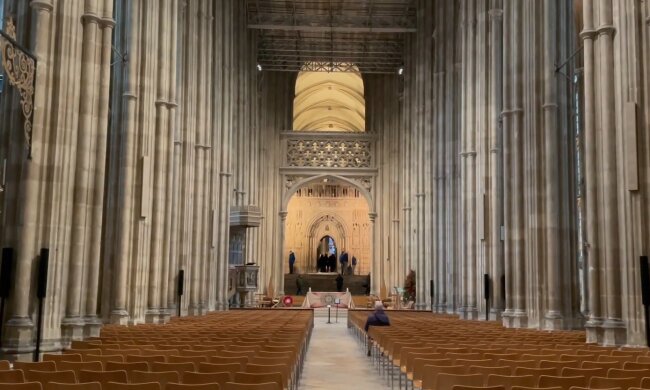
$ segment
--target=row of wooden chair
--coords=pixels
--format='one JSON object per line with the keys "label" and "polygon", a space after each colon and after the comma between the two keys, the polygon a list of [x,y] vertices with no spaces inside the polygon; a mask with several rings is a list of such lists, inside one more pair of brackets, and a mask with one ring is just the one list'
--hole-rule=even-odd
{"label": "row of wooden chair", "polygon": [[280,313],[268,310],[218,312],[201,317],[176,320],[164,325],[106,326],[99,337],[83,341],[74,341],[69,349],[60,354],[43,354],[43,361],[35,363],[14,362],[11,368],[7,362],[0,362],[0,385],[6,382],[22,386],[28,382],[31,387],[38,383],[45,390],[58,389],[65,384],[71,389],[97,389],[97,384],[103,388],[146,388],[153,382],[159,389],[213,389],[217,388],[263,390],[293,389],[297,387],[304,357],[313,326],[313,312],[309,310],[284,310]]}
{"label": "row of wooden chair", "polygon": [[420,312],[387,311],[391,321],[391,327],[371,327],[367,335],[363,328],[369,312],[364,310],[349,311],[349,326],[361,344],[372,351],[373,361],[381,372],[392,384],[397,372],[399,387],[411,385],[416,388],[429,389],[452,389],[454,385],[480,386],[504,386],[507,390],[514,386],[533,387],[552,387],[556,385],[567,390],[570,386],[602,388],[606,387],[638,388],[650,385],[650,365],[650,351],[646,348],[615,348],[585,344],[584,332],[571,331],[545,332],[529,329],[506,329],[496,322],[462,321],[456,317]]}

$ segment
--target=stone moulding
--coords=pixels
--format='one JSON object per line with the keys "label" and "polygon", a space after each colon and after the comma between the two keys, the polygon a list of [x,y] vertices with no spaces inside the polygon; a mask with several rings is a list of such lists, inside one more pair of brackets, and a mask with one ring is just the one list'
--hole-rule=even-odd
{"label": "stone moulding", "polygon": [[2,57],[2,66],[6,73],[10,85],[17,89],[21,98],[20,102],[22,111],[24,118],[24,133],[28,154],[28,159],[31,159],[32,140],[34,103],[35,84],[37,61],[35,56],[34,56],[16,42],[16,28],[12,18],[8,17],[6,25],[6,31],[0,31],[0,50]]}

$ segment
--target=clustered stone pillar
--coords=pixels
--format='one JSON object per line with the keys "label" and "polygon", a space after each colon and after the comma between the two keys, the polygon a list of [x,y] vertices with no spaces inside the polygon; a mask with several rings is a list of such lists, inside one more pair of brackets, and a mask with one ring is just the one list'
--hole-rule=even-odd
{"label": "clustered stone pillar", "polygon": [[582,30],[580,34],[584,48],[584,134],[586,251],[588,271],[588,304],[587,341],[615,345],[623,343],[645,344],[639,285],[639,256],[647,254],[648,238],[646,223],[640,216],[647,212],[650,164],[647,143],[648,129],[642,125],[648,117],[647,88],[640,80],[648,73],[647,48],[645,42],[649,29],[645,22],[650,14],[649,5],[623,2],[580,0],[575,10],[582,13]]}
{"label": "clustered stone pillar", "polygon": [[[577,46],[572,28],[558,28],[559,24],[571,19],[572,5],[556,0],[526,3],[518,0],[496,0],[481,2],[468,1],[418,3],[418,31],[407,39],[402,123],[404,146],[401,153],[405,181],[402,193],[405,227],[402,231],[404,265],[411,264],[417,275],[418,308],[428,306],[428,280],[434,280],[433,307],[435,311],[456,313],[467,319],[484,318],[486,310],[494,320],[503,316],[505,326],[557,329],[575,326],[579,317],[576,301],[577,265],[573,231],[577,225],[574,178],[575,145],[568,81],[555,67],[571,56]],[[489,275],[490,295],[486,306],[483,294],[483,274]]]}

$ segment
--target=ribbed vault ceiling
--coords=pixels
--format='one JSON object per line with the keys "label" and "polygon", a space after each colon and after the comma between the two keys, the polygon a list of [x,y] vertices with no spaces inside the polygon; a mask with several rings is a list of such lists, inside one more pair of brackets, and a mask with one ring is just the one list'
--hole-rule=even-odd
{"label": "ribbed vault ceiling", "polygon": [[343,71],[352,71],[359,70],[363,73],[394,73],[402,66],[405,35],[415,32],[416,18],[416,6],[414,0],[247,0],[248,27],[258,31],[258,62],[264,70],[275,71],[301,71],[305,66],[314,71],[326,71],[333,68]]}
{"label": "ribbed vault ceiling", "polygon": [[327,73],[323,72],[301,71],[298,75],[296,82],[294,105],[294,130],[307,131],[365,131],[365,105],[363,81],[359,72],[344,72],[336,71]]}

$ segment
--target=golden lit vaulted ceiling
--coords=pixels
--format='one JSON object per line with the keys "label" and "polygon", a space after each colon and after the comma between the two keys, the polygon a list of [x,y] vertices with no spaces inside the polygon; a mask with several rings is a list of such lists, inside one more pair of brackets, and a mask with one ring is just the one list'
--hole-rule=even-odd
{"label": "golden lit vaulted ceiling", "polygon": [[321,72],[306,71],[302,70],[298,75],[296,82],[293,115],[293,128],[297,131],[344,131],[361,132],[365,131],[365,105],[363,80],[358,70],[343,72],[339,71]]}

